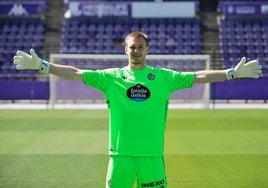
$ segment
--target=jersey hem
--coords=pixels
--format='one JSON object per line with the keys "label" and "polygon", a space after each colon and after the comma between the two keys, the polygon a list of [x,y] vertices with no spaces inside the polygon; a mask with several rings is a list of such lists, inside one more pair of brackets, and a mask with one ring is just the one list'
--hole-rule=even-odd
{"label": "jersey hem", "polygon": [[152,157],[159,156],[163,156],[163,153],[149,154],[128,154],[130,153],[126,154],[128,153],[123,153],[109,152],[109,155],[112,156],[125,156],[140,157]]}

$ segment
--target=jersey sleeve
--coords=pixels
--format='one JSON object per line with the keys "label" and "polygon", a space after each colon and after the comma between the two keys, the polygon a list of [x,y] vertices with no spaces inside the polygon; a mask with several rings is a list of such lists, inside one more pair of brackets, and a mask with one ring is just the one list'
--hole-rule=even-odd
{"label": "jersey sleeve", "polygon": [[193,85],[194,79],[195,77],[195,73],[193,72],[181,72],[165,69],[164,70],[164,77],[166,81],[168,87],[171,93],[172,92],[173,92],[180,89],[191,88]]}
{"label": "jersey sleeve", "polygon": [[114,70],[104,69],[106,70],[87,70],[83,71],[82,77],[83,75],[84,84],[88,86],[91,86],[101,91],[105,92],[108,88],[113,79],[113,76]]}

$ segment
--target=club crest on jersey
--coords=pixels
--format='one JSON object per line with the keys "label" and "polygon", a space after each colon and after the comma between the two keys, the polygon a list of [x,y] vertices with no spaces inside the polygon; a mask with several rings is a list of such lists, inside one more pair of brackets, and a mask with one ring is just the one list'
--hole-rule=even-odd
{"label": "club crest on jersey", "polygon": [[150,80],[154,80],[155,79],[155,75],[151,73],[150,72],[147,76],[148,79]]}
{"label": "club crest on jersey", "polygon": [[128,98],[136,102],[142,102],[146,100],[150,97],[150,90],[146,87],[140,84],[136,84],[138,85],[133,86],[128,89],[126,95],[127,93]]}

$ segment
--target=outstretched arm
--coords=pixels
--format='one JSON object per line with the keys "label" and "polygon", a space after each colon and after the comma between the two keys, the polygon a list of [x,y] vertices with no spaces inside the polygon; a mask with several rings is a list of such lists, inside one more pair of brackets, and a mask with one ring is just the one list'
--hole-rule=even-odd
{"label": "outstretched arm", "polygon": [[207,70],[199,71],[195,72],[196,77],[195,78],[194,83],[206,83],[217,82],[227,80],[243,78],[259,78],[260,76],[262,67],[259,64],[258,60],[253,60],[251,61],[246,63],[246,59],[244,56],[238,64],[237,64],[235,68],[231,68],[226,70]]}
{"label": "outstretched arm", "polygon": [[53,74],[60,77],[71,80],[78,80],[83,81],[82,75],[82,71],[80,69],[70,66],[54,64],[50,64],[49,73]]}
{"label": "outstretched arm", "polygon": [[195,72],[195,77],[196,75],[194,82],[195,83],[209,83],[223,81],[227,79],[226,75],[226,71],[224,70],[201,70],[203,71],[199,71]]}
{"label": "outstretched arm", "polygon": [[39,70],[44,73],[50,73],[63,78],[73,80],[83,80],[82,75],[82,70],[79,69],[71,66],[62,65],[54,64],[48,62],[40,59],[33,49],[31,49],[29,54],[26,53],[22,51],[17,51],[17,52],[13,59],[14,63],[15,65],[16,63],[16,68],[19,70],[27,69],[34,70]]}

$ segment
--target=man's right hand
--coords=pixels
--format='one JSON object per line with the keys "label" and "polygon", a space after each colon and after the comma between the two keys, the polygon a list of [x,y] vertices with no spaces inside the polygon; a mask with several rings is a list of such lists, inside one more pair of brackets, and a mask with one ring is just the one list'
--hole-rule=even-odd
{"label": "man's right hand", "polygon": [[16,64],[16,69],[19,70],[28,69],[35,70],[39,70],[41,65],[40,61],[41,61],[38,56],[35,52],[34,49],[31,49],[30,52],[30,54],[28,54],[22,51],[17,51],[17,52],[13,59],[14,64]]}
{"label": "man's right hand", "polygon": [[27,54],[26,52],[21,51],[17,51],[16,55],[13,57],[13,61],[15,65],[16,63],[16,69],[19,70],[27,69],[34,70],[39,70],[44,73],[48,73],[50,65],[48,62],[41,60],[35,52],[33,48],[32,50],[31,48],[30,53],[31,54]]}

